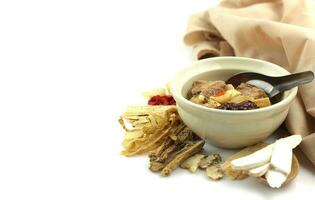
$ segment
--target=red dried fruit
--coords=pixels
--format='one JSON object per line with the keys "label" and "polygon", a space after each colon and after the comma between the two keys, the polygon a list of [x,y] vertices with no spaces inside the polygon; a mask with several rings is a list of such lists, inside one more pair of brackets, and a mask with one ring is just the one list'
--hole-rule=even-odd
{"label": "red dried fruit", "polygon": [[174,99],[171,95],[159,96],[161,95],[158,95],[151,97],[148,102],[148,105],[176,105],[176,101]]}

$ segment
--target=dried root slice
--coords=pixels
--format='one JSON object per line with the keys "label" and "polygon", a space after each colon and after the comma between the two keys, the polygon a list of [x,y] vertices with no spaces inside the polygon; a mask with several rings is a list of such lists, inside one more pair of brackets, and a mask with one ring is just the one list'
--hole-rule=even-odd
{"label": "dried root slice", "polygon": [[206,168],[207,176],[213,180],[218,180],[222,178],[223,178],[224,174],[224,173],[219,164],[215,164],[217,165],[213,165]]}
{"label": "dried root slice", "polygon": [[221,156],[218,154],[212,154],[210,155],[206,156],[208,157],[203,158],[199,164],[199,167],[203,169],[204,169],[210,166],[220,163],[222,160]]}
{"label": "dried root slice", "polygon": [[200,162],[205,156],[206,155],[201,154],[197,154],[189,158],[181,164],[181,168],[188,169],[193,173],[198,169]]}
{"label": "dried root slice", "polygon": [[272,147],[273,146],[269,145],[265,147],[248,155],[231,161],[231,164],[233,169],[244,170],[249,170],[254,168],[259,167],[270,162],[271,157],[272,153]]}
{"label": "dried root slice", "polygon": [[240,180],[245,178],[248,176],[247,171],[243,170],[239,170],[235,169],[232,168],[231,161],[248,155],[254,152],[259,149],[263,148],[264,147],[268,144],[260,143],[253,146],[250,146],[244,149],[233,155],[226,160],[222,166],[222,168],[224,172],[227,176],[233,180]]}
{"label": "dried root slice", "polygon": [[202,148],[205,142],[202,140],[199,141],[193,144],[186,146],[182,152],[181,152],[177,155],[175,157],[172,161],[165,166],[161,172],[162,177],[163,176],[167,176],[183,162],[188,158],[193,155],[201,151]]}

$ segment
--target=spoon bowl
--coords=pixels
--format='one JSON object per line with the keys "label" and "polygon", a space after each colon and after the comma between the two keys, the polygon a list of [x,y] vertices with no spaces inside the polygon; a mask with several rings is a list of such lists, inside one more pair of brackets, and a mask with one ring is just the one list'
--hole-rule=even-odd
{"label": "spoon bowl", "polygon": [[273,102],[277,99],[282,99],[278,97],[285,91],[289,90],[297,86],[309,83],[314,80],[314,73],[311,71],[304,71],[306,72],[302,72],[278,77],[268,76],[263,74],[252,72],[245,72],[236,74],[229,78],[226,82],[229,84],[231,84],[235,87],[242,83],[247,83],[261,89],[265,91],[268,96],[271,100]]}

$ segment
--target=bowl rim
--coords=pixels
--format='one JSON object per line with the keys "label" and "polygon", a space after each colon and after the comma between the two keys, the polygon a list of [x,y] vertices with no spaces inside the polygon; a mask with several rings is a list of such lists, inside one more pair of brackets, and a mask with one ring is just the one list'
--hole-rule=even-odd
{"label": "bowl rim", "polygon": [[[170,85],[171,93],[174,97],[177,103],[177,105],[182,103],[187,105],[198,110],[203,111],[224,114],[229,114],[241,115],[252,114],[271,111],[272,110],[278,110],[284,107],[285,107],[293,100],[297,93],[299,87],[295,87],[287,91],[289,92],[288,96],[279,102],[270,106],[262,108],[250,110],[224,110],[206,107],[205,106],[194,103],[185,98],[182,94],[177,94],[176,89],[174,89],[176,84],[176,78],[183,72],[193,67],[197,67],[199,66],[194,66],[192,65],[197,65],[201,63],[206,62],[210,60],[223,60],[227,59],[234,60],[240,60],[244,61],[245,60],[249,61],[256,62],[270,66],[286,72],[289,74],[291,74],[290,72],[276,64],[267,61],[251,58],[244,57],[228,56],[223,56],[219,57],[216,57],[200,60],[193,62],[189,65],[177,73],[176,74],[170,82]],[[198,74],[194,74],[191,78],[205,72],[204,70],[203,72],[202,72]],[[184,84],[182,84],[180,90],[180,92],[182,88]],[[209,68],[209,71],[211,71],[211,68]]]}

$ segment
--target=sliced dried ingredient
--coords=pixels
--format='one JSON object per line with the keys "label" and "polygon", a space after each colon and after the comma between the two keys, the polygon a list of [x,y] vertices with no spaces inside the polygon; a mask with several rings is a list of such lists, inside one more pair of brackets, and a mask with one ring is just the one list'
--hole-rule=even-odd
{"label": "sliced dried ingredient", "polygon": [[199,167],[203,169],[204,169],[210,166],[215,165],[221,162],[222,160],[221,156],[218,154],[212,154],[210,155],[209,155],[201,160],[199,164]]}
{"label": "sliced dried ingredient", "polygon": [[254,152],[258,149],[260,149],[266,146],[268,146],[267,145],[263,143],[260,143],[255,145],[247,147],[235,154],[231,156],[226,160],[222,166],[222,169],[227,176],[233,180],[240,180],[245,178],[248,177],[247,171],[243,170],[237,170],[232,168],[231,161],[248,155]]}
{"label": "sliced dried ingredient", "polygon": [[194,142],[189,143],[181,150],[179,152],[174,158],[171,162],[170,162],[162,169],[161,174],[163,176],[167,176],[183,162],[188,158],[193,155],[201,151],[202,148],[205,142],[201,140],[197,141],[199,142],[192,143]]}
{"label": "sliced dried ingredient", "polygon": [[[122,155],[129,156],[145,153],[157,148],[164,142],[169,135],[173,133],[182,122],[180,119],[175,106],[129,106],[125,112],[120,118],[119,121],[122,126],[126,131],[123,143],[124,150],[122,151]],[[131,128],[127,128],[129,124]]]}
{"label": "sliced dried ingredient", "polygon": [[266,98],[262,98],[256,99],[253,101],[257,106],[257,107],[261,108],[263,107],[267,107],[271,105],[270,99],[267,97]]}
{"label": "sliced dried ingredient", "polygon": [[[249,96],[239,95],[234,97],[228,102],[231,103],[237,103],[235,104],[240,103],[246,101],[248,101],[255,102],[254,98]],[[258,104],[257,106],[259,107]]]}
{"label": "sliced dried ingredient", "polygon": [[184,161],[181,165],[182,168],[188,169],[192,172],[194,173],[198,169],[200,161],[206,156],[202,154],[197,154],[193,156]]}
{"label": "sliced dried ingredient", "polygon": [[248,170],[248,173],[250,176],[257,177],[263,176],[268,170],[270,165],[269,163],[266,164],[261,166]]}
{"label": "sliced dried ingredient", "polygon": [[244,170],[249,170],[254,168],[259,167],[265,164],[269,163],[272,155],[272,149],[273,149],[271,145],[269,145],[265,147],[246,156],[232,160],[231,163],[233,169]]}
{"label": "sliced dried ingredient", "polygon": [[161,171],[161,176],[167,176],[176,168],[180,165],[186,160],[190,157],[197,153],[201,151],[204,144],[204,141],[194,134],[190,129],[185,127],[182,123],[179,128],[169,135],[165,141],[156,149],[149,154],[150,162],[150,167],[149,167],[151,171]]}
{"label": "sliced dried ingredient", "polygon": [[213,165],[206,168],[206,170],[207,176],[213,180],[218,180],[222,178],[223,178],[224,174],[224,173],[221,168],[219,164],[215,164],[217,165]]}

